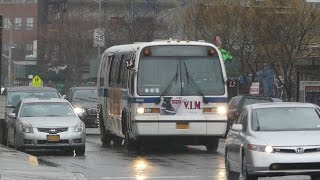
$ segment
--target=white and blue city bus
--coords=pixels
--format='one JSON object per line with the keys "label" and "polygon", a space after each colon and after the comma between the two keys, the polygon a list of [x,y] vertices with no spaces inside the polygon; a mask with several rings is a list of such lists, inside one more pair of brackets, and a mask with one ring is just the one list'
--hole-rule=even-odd
{"label": "white and blue city bus", "polygon": [[103,145],[109,145],[111,140],[116,144],[121,144],[123,139],[127,148],[139,147],[151,142],[171,141],[188,145],[205,145],[208,152],[215,152],[218,146],[219,139],[225,135],[227,124],[226,108],[227,103],[226,72],[219,48],[210,43],[191,41],[177,41],[167,40],[114,46],[106,49],[102,56],[97,80],[98,92],[98,107],[100,123],[101,138]]}

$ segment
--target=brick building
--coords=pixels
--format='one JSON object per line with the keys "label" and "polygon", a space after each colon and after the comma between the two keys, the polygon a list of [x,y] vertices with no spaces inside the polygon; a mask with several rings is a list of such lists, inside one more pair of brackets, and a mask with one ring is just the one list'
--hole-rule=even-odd
{"label": "brick building", "polygon": [[[25,70],[24,66],[29,63],[30,64],[34,64],[34,61],[30,62],[25,62],[36,56],[37,25],[37,8],[38,10],[37,0],[0,0],[0,12],[3,16],[3,42],[2,40],[3,47],[2,52],[6,57],[9,53],[10,41],[10,31],[12,34],[11,38],[12,46],[12,73],[11,78],[12,82],[16,79],[22,78],[22,79],[26,78],[24,71]],[[5,86],[8,82],[8,60],[3,55],[3,61],[1,69],[2,76],[2,81]]]}

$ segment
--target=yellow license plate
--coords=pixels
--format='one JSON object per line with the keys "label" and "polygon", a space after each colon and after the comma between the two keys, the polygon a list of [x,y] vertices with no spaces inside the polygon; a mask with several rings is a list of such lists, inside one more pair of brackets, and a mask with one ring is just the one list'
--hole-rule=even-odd
{"label": "yellow license plate", "polygon": [[60,140],[60,136],[58,135],[48,135],[47,137],[47,141],[50,142],[58,142]]}
{"label": "yellow license plate", "polygon": [[187,123],[177,123],[176,125],[176,129],[189,129],[189,124]]}

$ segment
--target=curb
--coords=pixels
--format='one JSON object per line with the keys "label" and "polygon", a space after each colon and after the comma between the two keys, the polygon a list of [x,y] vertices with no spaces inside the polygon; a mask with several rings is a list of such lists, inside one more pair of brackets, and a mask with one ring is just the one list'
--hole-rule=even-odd
{"label": "curb", "polygon": [[0,151],[1,153],[1,149],[6,149],[12,152],[16,152],[17,153],[25,156],[26,157],[25,159],[30,165],[37,166],[39,165],[38,158],[35,156],[28,154],[24,152],[19,151],[14,149],[0,144]]}

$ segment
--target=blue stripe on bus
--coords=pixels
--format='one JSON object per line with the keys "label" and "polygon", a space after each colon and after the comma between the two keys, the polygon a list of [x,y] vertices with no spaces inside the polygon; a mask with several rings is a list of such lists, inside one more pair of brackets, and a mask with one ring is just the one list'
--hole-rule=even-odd
{"label": "blue stripe on bus", "polygon": [[[128,90],[121,89],[121,99],[125,100],[128,99],[130,103],[155,103],[159,101],[159,98],[157,97],[129,97],[129,95]],[[210,103],[226,103],[228,102],[226,97],[206,97],[207,101]],[[109,97],[109,90],[106,88],[99,87],[98,92],[99,97]]]}
{"label": "blue stripe on bus", "polygon": [[[99,88],[98,91],[98,96],[101,97],[109,97],[109,89],[107,88]],[[121,89],[121,99],[126,100],[127,100],[129,96],[128,92],[129,91],[125,89]]]}
{"label": "blue stripe on bus", "polygon": [[101,97],[108,97],[108,89],[106,88],[100,87],[98,90],[98,96]]}
{"label": "blue stripe on bus", "polygon": [[[151,97],[145,98],[147,97],[141,98],[135,97],[131,97],[130,99],[129,97],[129,102],[132,103],[155,103],[159,101],[159,98],[157,97]],[[226,97],[206,97],[206,98],[209,104],[210,103],[226,103],[228,102]]]}

